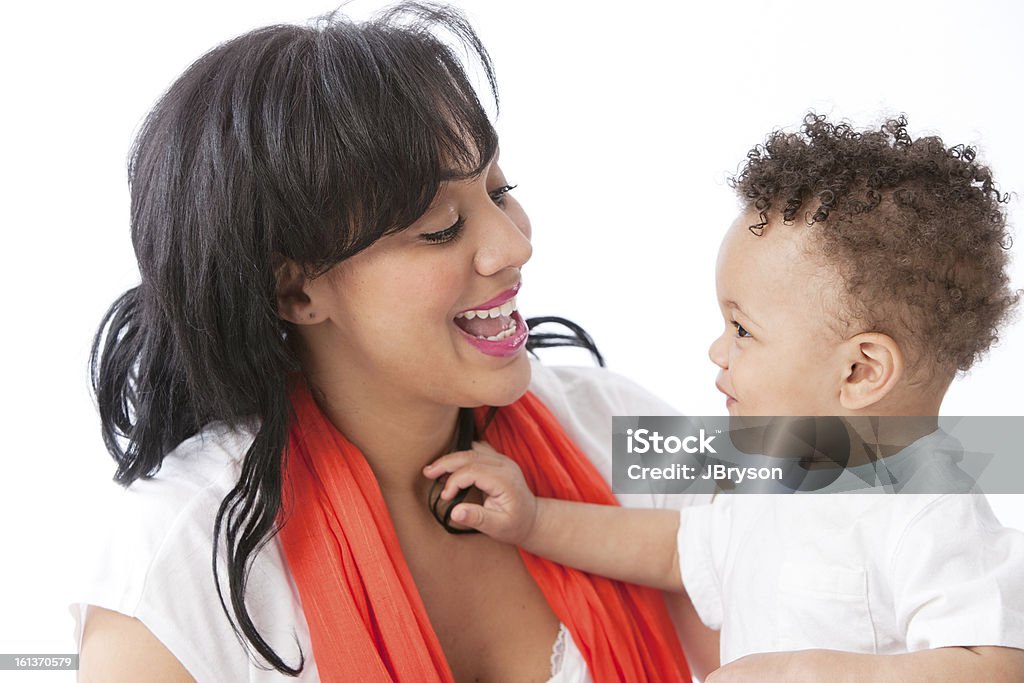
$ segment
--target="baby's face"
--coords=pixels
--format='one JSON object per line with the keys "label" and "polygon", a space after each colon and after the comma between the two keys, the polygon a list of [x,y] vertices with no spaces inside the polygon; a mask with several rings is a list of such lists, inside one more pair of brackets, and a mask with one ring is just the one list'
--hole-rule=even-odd
{"label": "baby's face", "polygon": [[756,213],[743,213],[732,225],[721,244],[716,271],[717,294],[725,329],[712,344],[708,355],[720,369],[716,385],[726,396],[729,415],[843,415],[838,397],[844,363],[839,354],[842,337],[836,332],[835,311],[839,311],[838,294],[841,284],[832,269],[805,253],[804,226],[771,221],[761,237],[751,233],[747,227],[760,222]]}

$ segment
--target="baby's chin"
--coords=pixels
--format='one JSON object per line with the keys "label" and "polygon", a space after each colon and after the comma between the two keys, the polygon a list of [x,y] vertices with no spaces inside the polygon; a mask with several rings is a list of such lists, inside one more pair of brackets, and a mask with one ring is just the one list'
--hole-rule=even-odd
{"label": "baby's chin", "polygon": [[815,416],[826,416],[835,414],[834,410],[829,409],[826,404],[787,404],[782,401],[769,400],[763,401],[728,399],[727,408],[730,417],[792,417]]}

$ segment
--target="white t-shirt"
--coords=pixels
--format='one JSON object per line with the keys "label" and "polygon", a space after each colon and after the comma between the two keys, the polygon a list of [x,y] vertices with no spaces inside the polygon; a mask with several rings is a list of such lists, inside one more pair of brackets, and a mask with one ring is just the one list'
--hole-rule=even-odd
{"label": "white t-shirt", "polygon": [[1024,648],[1024,533],[1000,525],[982,494],[851,494],[812,495],[718,495],[712,504],[683,510],[678,537],[681,577],[697,612],[707,626],[721,630],[721,660],[724,664],[749,654],[819,648],[874,654],[895,654],[947,646],[1003,646]]}
{"label": "white t-shirt", "polygon": [[[111,487],[110,495],[117,498],[112,519],[97,532],[95,560],[84,564],[76,602],[70,606],[79,650],[86,606],[92,604],[138,618],[169,650],[199,683],[256,682],[295,680],[272,669],[264,670],[253,662],[233,632],[216,593],[211,564],[214,519],[219,505],[240,475],[242,459],[254,436],[249,431],[231,431],[222,425],[211,425],[166,456],[156,478],[136,481],[126,489]],[[565,430],[606,480],[611,481],[611,415],[677,415],[675,410],[625,378],[599,368],[547,368],[534,362],[530,389],[548,406]],[[320,680],[297,590],[288,569],[277,537],[273,538],[254,559],[245,595],[249,613],[260,633],[284,661],[292,667],[299,662],[299,648],[306,658],[300,681]],[[587,683],[590,679],[582,655],[563,626],[552,650],[552,683]],[[688,495],[628,494],[617,496],[623,505],[633,507],[683,507],[710,498]],[[230,601],[222,537],[218,571],[225,600]]]}

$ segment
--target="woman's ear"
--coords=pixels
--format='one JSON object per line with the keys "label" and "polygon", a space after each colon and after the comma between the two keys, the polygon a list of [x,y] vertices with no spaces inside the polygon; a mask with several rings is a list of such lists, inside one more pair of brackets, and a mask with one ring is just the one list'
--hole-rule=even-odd
{"label": "woman's ear", "polygon": [[320,314],[316,311],[308,292],[307,288],[309,281],[302,267],[291,259],[280,255],[275,255],[275,271],[278,314],[282,319],[295,324],[302,325],[315,324],[321,322]]}
{"label": "woman's ear", "polygon": [[846,366],[840,389],[840,403],[846,410],[862,410],[876,404],[892,392],[904,376],[905,369],[903,353],[896,341],[887,335],[879,333],[861,333],[844,342]]}

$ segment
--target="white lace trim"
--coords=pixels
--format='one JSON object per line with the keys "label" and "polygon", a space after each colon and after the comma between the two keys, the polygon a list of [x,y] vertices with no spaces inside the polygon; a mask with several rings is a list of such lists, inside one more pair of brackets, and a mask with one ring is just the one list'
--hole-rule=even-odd
{"label": "white lace trim", "polygon": [[552,653],[550,659],[550,666],[551,676],[555,677],[561,672],[567,644],[568,632],[564,624],[560,624],[558,633],[552,649]]}

